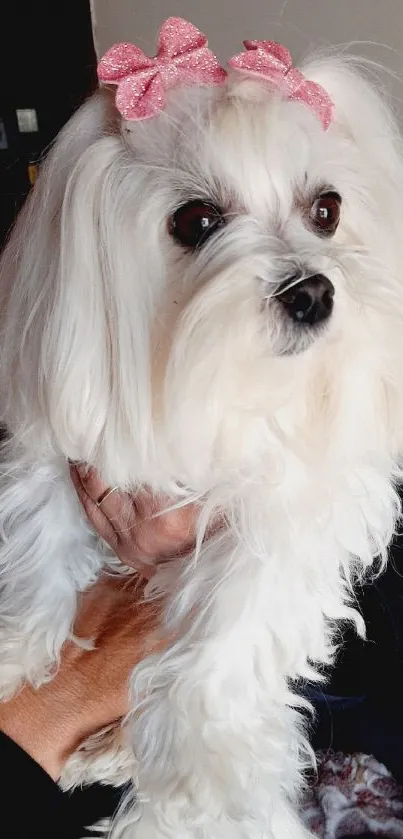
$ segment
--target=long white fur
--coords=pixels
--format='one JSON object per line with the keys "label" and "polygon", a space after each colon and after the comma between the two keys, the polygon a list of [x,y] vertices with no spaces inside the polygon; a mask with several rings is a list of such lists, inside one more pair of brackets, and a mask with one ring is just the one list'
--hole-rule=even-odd
{"label": "long white fur", "polygon": [[[305,105],[283,101],[261,83],[231,78],[223,88],[174,90],[165,113],[140,125],[120,124],[107,91],[93,97],[64,129],[16,226],[2,260],[0,294],[0,417],[11,437],[3,449],[0,482],[0,694],[9,697],[25,678],[37,684],[50,676],[73,624],[77,594],[97,577],[108,557],[82,516],[67,474],[66,458],[95,464],[107,483],[133,490],[142,485],[171,494],[175,504],[197,499],[201,508],[197,549],[190,560],[177,559],[157,571],[147,594],[166,597],[161,629],[178,639],[135,668],[131,688],[133,711],[126,724],[126,741],[137,759],[140,800],[135,821],[117,818],[112,833],[135,839],[299,839],[307,835],[297,816],[303,769],[313,761],[298,709],[303,703],[296,688],[307,679],[318,679],[331,659],[345,620],[362,621],[352,608],[352,585],[380,557],[383,564],[401,507],[395,489],[402,446],[403,396],[403,161],[399,131],[383,99],[354,64],[333,56],[306,65],[304,74],[322,84],[335,99],[335,118],[327,133]],[[299,339],[275,300],[278,285],[297,270],[325,273],[335,286],[335,310],[328,327],[319,335]],[[170,237],[167,220],[181,202],[201,196],[226,208],[229,224],[196,253],[188,254]],[[343,197],[341,225],[333,239],[320,239],[308,225],[306,208],[321,186],[334,186]],[[114,748],[97,758],[95,775],[121,779],[122,759]],[[93,743],[70,763],[64,785],[92,776],[82,757],[94,753]],[[203,541],[206,525],[219,510],[227,518],[227,530]]]}

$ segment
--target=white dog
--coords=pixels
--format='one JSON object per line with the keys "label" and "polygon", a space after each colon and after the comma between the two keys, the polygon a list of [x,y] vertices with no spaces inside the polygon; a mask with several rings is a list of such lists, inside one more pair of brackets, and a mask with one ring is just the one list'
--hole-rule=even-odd
{"label": "white dog", "polygon": [[[287,64],[286,51],[267,42],[251,42],[225,79],[196,29],[172,19],[164,27],[194,38],[195,58],[212,74],[198,77],[190,61],[187,79],[176,69],[182,65],[160,38],[159,56],[147,64],[134,47],[125,65],[120,52],[108,54],[100,77],[119,84],[117,99],[106,89],[92,98],[61,132],[4,253],[1,272],[1,419],[10,433],[2,455],[0,490],[1,553],[0,685],[3,698],[13,693],[25,678],[36,685],[49,677],[73,625],[77,594],[91,584],[109,559],[82,515],[68,476],[67,458],[93,463],[109,486],[168,493],[178,505],[197,499],[200,504],[197,547],[191,560],[173,560],[157,572],[148,594],[166,597],[162,631],[176,638],[166,651],[146,658],[132,676],[133,711],[124,734],[138,761],[139,817],[124,833],[132,839],[301,839],[308,835],[297,816],[303,769],[313,761],[299,713],[299,684],[321,677],[345,620],[362,621],[352,608],[352,584],[378,557],[383,564],[400,509],[395,487],[403,438],[403,160],[398,130],[383,99],[351,60],[325,56],[305,65],[301,76]],[[209,539],[203,539],[208,523],[220,511],[229,526]],[[118,773],[119,756],[104,754],[101,775]]]}

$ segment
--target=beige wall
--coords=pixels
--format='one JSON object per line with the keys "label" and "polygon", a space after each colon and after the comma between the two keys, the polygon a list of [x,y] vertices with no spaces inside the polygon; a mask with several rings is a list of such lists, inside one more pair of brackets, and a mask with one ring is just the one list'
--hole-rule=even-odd
{"label": "beige wall", "polygon": [[[96,47],[101,54],[113,43],[120,40],[133,40],[147,52],[154,54],[156,33],[163,20],[170,15],[178,15],[193,21],[208,37],[210,46],[219,56],[222,61],[239,50],[243,38],[267,38],[282,41],[292,52],[296,60],[313,47],[357,41],[374,43],[354,45],[354,51],[380,62],[403,76],[403,0],[91,0],[92,6]],[[403,85],[394,80],[392,87],[396,96],[403,101]]]}

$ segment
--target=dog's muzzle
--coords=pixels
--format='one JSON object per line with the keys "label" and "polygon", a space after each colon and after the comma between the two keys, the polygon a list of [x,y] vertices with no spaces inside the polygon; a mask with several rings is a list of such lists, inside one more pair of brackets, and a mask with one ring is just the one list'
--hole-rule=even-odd
{"label": "dog's muzzle", "polygon": [[292,278],[282,283],[277,293],[276,298],[292,321],[298,324],[312,326],[322,323],[330,317],[333,309],[335,289],[330,280],[322,274],[317,274],[300,280]]}

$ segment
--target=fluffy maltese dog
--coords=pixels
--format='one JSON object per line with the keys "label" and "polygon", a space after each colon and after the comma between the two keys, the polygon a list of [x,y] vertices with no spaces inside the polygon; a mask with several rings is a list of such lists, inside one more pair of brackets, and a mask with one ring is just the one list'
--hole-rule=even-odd
{"label": "fluffy maltese dog", "polygon": [[[163,25],[155,59],[130,44],[115,45],[100,62],[101,90],[84,105],[59,136],[4,252],[1,270],[1,420],[8,430],[0,475],[1,581],[0,608],[0,695],[10,697],[26,679],[36,685],[50,678],[74,621],[77,598],[113,560],[85,521],[69,479],[68,458],[94,465],[109,486],[132,491],[143,486],[170,496],[174,505],[199,502],[197,545],[191,558],[175,558],[158,570],[146,593],[165,602],[160,631],[172,641],[165,650],[149,656],[136,668],[131,681],[132,712],[120,732],[108,732],[72,758],[63,784],[96,777],[118,783],[131,771],[139,789],[134,821],[117,817],[114,832],[135,839],[297,839],[309,836],[297,816],[304,771],[313,761],[304,727],[303,682],[322,679],[345,621],[362,622],[353,607],[353,583],[371,567],[382,568],[400,511],[396,487],[403,441],[403,158],[398,130],[384,99],[353,60],[330,55],[294,68],[286,48],[269,41],[249,41],[223,71],[199,30],[178,18]],[[219,513],[227,526],[205,539],[209,523]]]}

